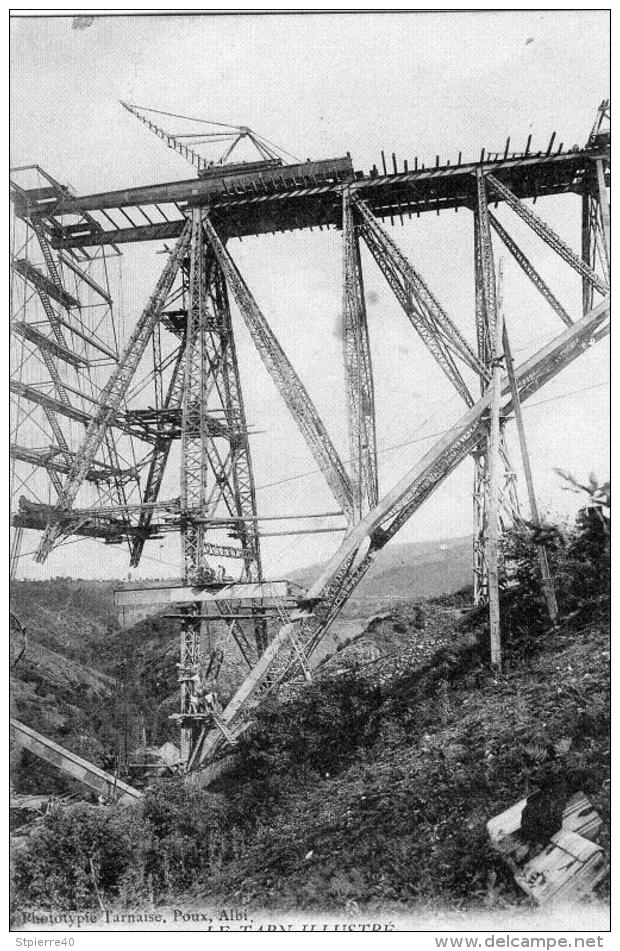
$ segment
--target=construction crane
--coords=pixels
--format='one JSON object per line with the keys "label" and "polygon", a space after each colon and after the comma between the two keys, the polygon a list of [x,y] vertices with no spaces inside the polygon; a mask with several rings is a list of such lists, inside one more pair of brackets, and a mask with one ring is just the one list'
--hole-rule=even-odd
{"label": "construction crane", "polygon": [[[180,115],[135,105],[120,100],[121,105],[171,148],[197,168],[200,175],[213,175],[224,170],[229,175],[241,170],[252,171],[265,167],[278,167],[285,164],[284,156],[298,160],[248,127]],[[167,132],[150,117],[157,115],[168,117],[189,123],[191,127],[200,126],[199,131],[186,131],[175,133]],[[233,152],[245,143],[250,144],[259,156],[259,162],[249,162],[231,163]],[[202,154],[205,147],[216,156],[210,158]],[[223,151],[218,155],[219,149],[223,146]]]}

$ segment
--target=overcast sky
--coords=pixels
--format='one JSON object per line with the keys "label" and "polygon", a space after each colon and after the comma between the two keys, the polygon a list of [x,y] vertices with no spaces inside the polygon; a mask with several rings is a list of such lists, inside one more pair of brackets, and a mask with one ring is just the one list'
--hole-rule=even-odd
{"label": "overcast sky", "polygon": [[[600,101],[608,96],[608,14],[591,11],[534,12],[235,16],[101,17],[85,30],[72,29],[71,18],[14,18],[12,22],[12,165],[36,162],[79,193],[193,177],[191,169],[118,105],[119,98],[163,110],[248,125],[302,157],[325,158],[351,153],[355,168],[368,171],[384,149],[401,159],[476,159],[482,147],[499,152],[510,134],[512,149],[522,149],[530,133],[535,148],[545,148],[554,129],[566,148],[586,141]],[[343,457],[347,452],[339,327],[341,306],[339,233],[266,236],[229,244],[231,251],[282,344],[306,384]],[[385,492],[433,443],[427,437],[447,427],[461,412],[459,400],[410,327],[368,254],[363,259],[377,399],[381,492]],[[554,466],[586,478],[592,468],[602,477],[608,472],[608,356],[602,343],[535,396],[525,416],[542,507],[561,513],[573,510],[578,500],[561,490]],[[248,418],[257,433],[252,442],[261,513],[331,510],[334,502],[317,474],[291,479],[315,467],[235,313]],[[392,234],[471,341],[474,327],[471,214],[463,209],[457,214],[428,215],[396,227]],[[466,462],[413,518],[398,540],[408,541],[466,535],[471,529],[471,466]],[[559,320],[505,257],[505,316],[519,361],[561,330]],[[125,577],[126,553],[82,542],[54,552],[44,570],[22,560],[22,572],[32,576],[63,573]],[[164,263],[159,244],[124,249],[122,319],[127,335]],[[574,317],[580,314],[580,281],[545,245],[530,236],[510,211],[500,207],[498,216],[521,242]],[[331,554],[340,536],[315,534],[308,539],[264,540],[266,568],[273,577]],[[536,208],[576,250],[579,246],[580,203],[576,195],[539,202]],[[148,545],[141,575],[180,574],[178,544],[170,541]],[[164,495],[178,495],[172,482]]]}

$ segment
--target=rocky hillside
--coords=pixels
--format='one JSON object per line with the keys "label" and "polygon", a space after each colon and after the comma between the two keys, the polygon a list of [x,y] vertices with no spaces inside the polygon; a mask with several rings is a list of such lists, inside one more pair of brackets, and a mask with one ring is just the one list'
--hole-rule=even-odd
{"label": "rocky hillside", "polygon": [[[28,633],[26,641],[15,631],[12,640],[13,659],[18,662],[11,670],[12,715],[79,754],[100,764],[118,747],[132,749],[141,742],[143,724],[149,743],[159,744],[167,740],[178,741],[178,731],[168,717],[177,708],[178,623],[159,614],[130,620],[123,628],[114,601],[114,582],[58,578],[47,581],[17,581],[11,588],[11,607]],[[470,541],[459,539],[440,542],[393,546],[386,550],[379,562],[371,569],[343,617],[336,622],[319,650],[318,659],[363,656],[370,660],[390,645],[390,625],[382,622],[380,616],[404,598],[454,592],[468,580]],[[47,766],[38,770],[29,755],[16,754],[15,764],[24,763],[23,775],[15,771],[14,782],[34,792],[39,779],[48,788],[64,790],[68,783]],[[222,698],[231,696],[245,669],[233,643],[228,643],[228,657],[220,677]],[[301,584],[310,584],[322,567],[318,564],[292,577]]]}
{"label": "rocky hillside", "polygon": [[[263,707],[253,731],[239,745],[237,763],[206,793],[172,781],[153,787],[133,810],[73,807],[50,817],[29,854],[17,862],[17,881],[22,904],[97,904],[85,857],[90,839],[98,842],[99,889],[113,905],[130,885],[134,903],[154,890],[158,902],[176,905],[235,901],[251,909],[277,908],[396,914],[480,908],[519,909],[525,902],[509,871],[487,844],[486,821],[541,785],[556,789],[561,796],[582,789],[609,824],[609,626],[600,604],[572,615],[535,644],[507,643],[505,671],[499,676],[489,668],[477,623],[458,598],[400,606],[380,621],[389,650],[379,658],[364,658],[362,643],[352,644],[322,666],[314,682],[288,700]],[[49,879],[58,843],[62,842],[69,877],[55,866]]]}
{"label": "rocky hillside", "polygon": [[[503,672],[490,668],[487,612],[467,607],[462,594],[397,602],[367,623],[367,631],[324,658],[311,684],[291,687],[261,703],[252,727],[240,737],[217,780],[207,791],[174,778],[154,785],[132,806],[95,807],[83,804],[55,810],[35,830],[15,861],[15,907],[68,908],[155,904],[176,906],[234,902],[250,909],[329,910],[340,915],[478,909],[519,909],[525,901],[508,868],[487,843],[486,822],[536,789],[545,789],[544,833],[574,792],[586,793],[605,822],[598,841],[608,853],[610,758],[609,525],[596,509],[585,506],[571,531],[547,525],[543,536],[522,528],[505,535],[505,554],[510,556],[510,575],[502,575],[501,597]],[[539,582],[537,544],[544,537],[561,613],[558,623],[551,626]],[[145,671],[153,654],[163,658],[169,633],[163,625],[128,639],[146,652],[138,668]]]}

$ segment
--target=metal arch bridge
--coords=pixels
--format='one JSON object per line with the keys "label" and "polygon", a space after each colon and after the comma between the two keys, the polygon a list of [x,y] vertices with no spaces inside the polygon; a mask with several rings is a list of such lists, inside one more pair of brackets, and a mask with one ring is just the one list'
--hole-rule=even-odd
{"label": "metal arch bridge", "polygon": [[[122,104],[169,146],[198,168],[198,178],[77,196],[36,165],[13,170],[11,188],[16,219],[12,259],[12,297],[14,432],[11,445],[16,560],[23,529],[39,530],[38,561],[71,536],[128,544],[131,565],[138,565],[146,543],[171,531],[181,533],[185,575],[175,584],[148,588],[132,586],[119,593],[119,604],[160,603],[176,605],[181,631],[179,723],[187,772],[206,766],[250,724],[254,706],[286,680],[310,675],[317,646],[382,548],[466,457],[475,458],[474,593],[490,607],[492,662],[502,662],[497,590],[497,541],[503,524],[519,510],[503,437],[508,414],[517,420],[533,521],[538,517],[520,411],[523,402],[609,331],[609,102],[604,102],[585,146],[565,151],[553,135],[545,149],[504,150],[469,161],[399,164],[357,172],[350,157],[290,164],[251,130],[237,126],[232,143],[217,166],[200,157],[198,136],[171,134],[155,123],[152,111]],[[329,227],[342,231],[343,265],[344,366],[351,462],[344,465],[311,399],[228,249],[233,237]],[[261,557],[264,516],[258,514],[247,423],[230,311],[232,296],[263,362],[332,493],[347,530],[344,539],[310,591],[294,596],[287,584],[265,579]],[[378,477],[373,377],[360,247],[368,248],[409,321],[463,401],[463,411],[452,427],[392,489],[381,496]],[[415,265],[399,248],[386,224],[461,207],[471,214],[475,253],[475,345],[463,335]],[[493,232],[560,320],[558,337],[518,366],[513,365],[496,272]],[[118,344],[110,271],[123,243],[174,241],[156,286],[123,347]],[[571,314],[490,208],[501,201],[582,279],[581,312]],[[245,677],[224,710],[198,708],[195,695],[201,676],[213,685],[232,642],[248,668]],[[529,202],[566,194],[581,196],[581,248],[572,250]],[[255,162],[231,162],[232,147],[249,138],[260,154]],[[541,567],[550,613],[557,611],[543,549]],[[234,559],[240,570],[234,582],[212,560]],[[162,500],[166,476],[172,476],[178,495]],[[214,629],[226,632],[216,640],[205,636]]]}

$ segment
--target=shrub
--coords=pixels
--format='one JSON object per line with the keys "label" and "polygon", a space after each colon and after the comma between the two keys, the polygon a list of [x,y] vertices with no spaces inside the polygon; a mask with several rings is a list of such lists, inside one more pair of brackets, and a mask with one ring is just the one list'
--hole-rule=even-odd
{"label": "shrub", "polygon": [[258,713],[253,730],[239,743],[239,758],[243,763],[243,775],[252,779],[252,794],[264,801],[282,789],[281,776],[300,777],[309,772],[336,774],[349,765],[359,746],[368,741],[370,734],[376,735],[376,726],[372,721],[372,713],[381,705],[381,698],[376,688],[371,688],[351,674],[332,680],[316,681],[291,703],[263,707]]}
{"label": "shrub", "polygon": [[31,903],[41,907],[52,907],[60,909],[74,909],[97,904],[97,893],[116,895],[123,875],[130,869],[142,871],[151,836],[151,828],[142,819],[139,809],[116,806],[105,809],[80,802],[73,806],[52,812],[31,836],[27,851],[17,854],[15,862],[15,888],[20,896],[20,903]]}
{"label": "shrub", "polygon": [[227,832],[230,826],[227,810],[218,806],[213,796],[187,786],[179,779],[160,782],[147,790],[142,800],[127,807],[116,805],[104,808],[83,803],[51,813],[29,839],[27,850],[16,855],[14,884],[19,903],[63,909],[95,906],[100,900],[125,901],[152,900],[154,896],[165,896],[188,887],[199,873],[208,873],[214,860],[217,865],[227,853]]}
{"label": "shrub", "polygon": [[510,529],[503,535],[502,550],[504,567],[500,578],[502,627],[508,642],[534,648],[537,639],[550,625],[548,609],[541,582],[540,544],[545,548],[558,604],[565,606],[572,579],[569,564],[568,550],[570,543],[570,534],[553,525],[546,525],[539,529],[524,525]]}
{"label": "shrub", "polygon": [[[502,548],[504,568],[500,581],[501,594],[502,627],[508,642],[522,651],[536,649],[541,634],[550,627],[549,615],[541,583],[539,545],[545,548],[558,604],[560,615],[576,611],[607,610],[610,588],[610,539],[607,513],[610,499],[608,484],[600,489],[594,480],[590,487],[578,486],[592,498],[579,511],[574,525],[570,529],[548,524],[538,528],[528,525],[514,528],[505,533]],[[605,498],[606,508],[599,503],[601,494]]]}

